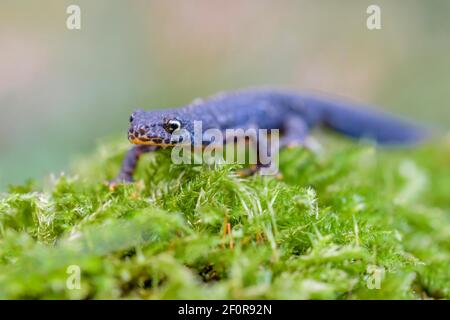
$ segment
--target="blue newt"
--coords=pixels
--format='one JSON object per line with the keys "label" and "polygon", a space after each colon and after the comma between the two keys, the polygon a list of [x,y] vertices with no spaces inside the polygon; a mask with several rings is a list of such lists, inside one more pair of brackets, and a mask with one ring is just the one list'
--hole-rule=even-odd
{"label": "blue newt", "polygon": [[219,130],[256,128],[257,129],[278,129],[281,136],[279,144],[280,148],[297,145],[305,146],[310,130],[316,126],[324,126],[349,137],[358,139],[365,138],[382,145],[407,145],[414,144],[424,139],[429,134],[426,130],[409,121],[395,117],[373,109],[332,98],[327,98],[290,91],[262,89],[250,89],[231,92],[221,93],[206,99],[196,99],[191,103],[179,108],[146,111],[142,110],[135,110],[130,117],[130,126],[128,132],[128,140],[135,145],[127,154],[115,182],[128,182],[133,181],[133,175],[139,158],[142,154],[167,147],[173,147],[175,143],[172,134],[177,130],[182,128],[193,134],[194,121],[202,121],[203,130],[214,128]]}

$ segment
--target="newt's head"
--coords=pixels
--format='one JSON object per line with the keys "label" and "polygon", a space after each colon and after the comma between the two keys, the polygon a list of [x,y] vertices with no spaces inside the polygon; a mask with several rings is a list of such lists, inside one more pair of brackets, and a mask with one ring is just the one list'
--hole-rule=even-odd
{"label": "newt's head", "polygon": [[135,110],[130,117],[130,127],[128,131],[128,138],[131,143],[135,144],[154,145],[166,147],[167,146],[172,146],[177,143],[172,138],[172,134],[177,130],[190,127],[191,126],[180,119],[178,112],[169,110],[157,110],[153,111]]}

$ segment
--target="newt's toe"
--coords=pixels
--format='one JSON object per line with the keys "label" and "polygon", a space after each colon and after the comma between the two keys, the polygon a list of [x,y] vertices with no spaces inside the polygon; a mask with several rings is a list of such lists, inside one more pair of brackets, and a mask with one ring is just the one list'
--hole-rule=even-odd
{"label": "newt's toe", "polygon": [[132,183],[133,181],[133,179],[126,177],[122,177],[120,176],[110,181],[106,181],[105,184],[109,189],[110,192],[114,192],[118,187],[119,185],[124,184]]}
{"label": "newt's toe", "polygon": [[104,181],[104,183],[103,184],[108,188],[110,192],[114,192],[117,188],[120,183],[119,181],[115,180],[110,180],[108,181]]}
{"label": "newt's toe", "polygon": [[296,148],[300,148],[304,146],[301,143],[297,142],[292,142],[290,143],[285,147],[289,150],[295,149]]}
{"label": "newt's toe", "polygon": [[114,192],[117,188],[118,184],[118,182],[114,181],[107,181],[106,184],[110,192]]}
{"label": "newt's toe", "polygon": [[282,173],[281,172],[277,172],[279,173],[275,174],[275,179],[280,181],[284,179],[284,177]]}
{"label": "newt's toe", "polygon": [[254,165],[251,166],[247,168],[241,169],[237,171],[237,175],[242,178],[249,177],[255,174],[259,170],[258,166]]}

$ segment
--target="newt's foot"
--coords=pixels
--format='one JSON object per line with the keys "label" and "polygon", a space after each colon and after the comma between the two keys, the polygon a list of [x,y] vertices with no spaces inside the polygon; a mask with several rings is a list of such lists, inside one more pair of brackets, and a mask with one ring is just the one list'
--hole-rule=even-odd
{"label": "newt's foot", "polygon": [[252,165],[252,166],[237,171],[237,175],[242,178],[248,177],[252,176],[256,174],[260,174],[266,176],[272,176],[276,179],[278,180],[282,180],[283,176],[281,172],[277,169],[272,168],[270,169],[270,173],[265,172],[261,172],[262,169],[268,169],[268,167],[260,166],[256,165]]}
{"label": "newt's foot", "polygon": [[284,179],[284,177],[282,173],[278,171],[275,175],[275,179],[280,181]]}
{"label": "newt's foot", "polygon": [[296,148],[300,148],[304,147],[304,144],[301,142],[294,142],[292,141],[287,144],[286,145],[286,149],[291,150]]}
{"label": "newt's foot", "polygon": [[242,169],[241,169],[236,172],[239,177],[243,178],[252,176],[258,172],[260,168],[256,165],[252,165],[252,166]]}
{"label": "newt's foot", "polygon": [[291,150],[297,148],[303,148],[317,155],[321,154],[325,151],[324,150],[323,146],[314,138],[310,136],[303,140],[287,139],[281,142],[281,147],[285,147],[286,149]]}
{"label": "newt's foot", "polygon": [[307,150],[311,151],[312,153],[316,155],[320,155],[324,153],[324,149],[322,145],[318,140],[310,136],[305,139],[304,146]]}
{"label": "newt's foot", "polygon": [[133,181],[132,177],[121,175],[118,176],[112,180],[108,181],[105,183],[111,192],[115,191],[120,184],[128,184],[133,182]]}

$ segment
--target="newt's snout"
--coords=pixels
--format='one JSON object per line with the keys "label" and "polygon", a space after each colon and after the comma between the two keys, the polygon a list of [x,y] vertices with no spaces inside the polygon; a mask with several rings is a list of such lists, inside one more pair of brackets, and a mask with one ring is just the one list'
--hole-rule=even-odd
{"label": "newt's snout", "polygon": [[138,127],[131,127],[128,132],[128,138],[131,143],[136,144],[142,144],[159,145],[164,144],[164,140],[162,138],[151,133],[150,127],[146,125]]}

